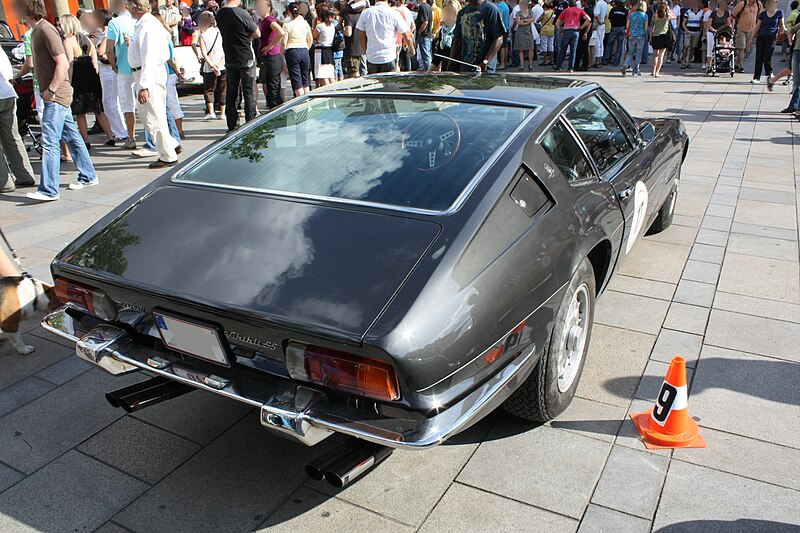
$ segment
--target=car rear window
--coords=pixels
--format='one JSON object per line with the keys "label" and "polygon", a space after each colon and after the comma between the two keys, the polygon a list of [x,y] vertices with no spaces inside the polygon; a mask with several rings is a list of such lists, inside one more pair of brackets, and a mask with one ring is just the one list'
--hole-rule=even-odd
{"label": "car rear window", "polygon": [[492,155],[532,111],[528,108],[455,101],[382,97],[328,96],[314,97],[291,107],[237,136],[174,180],[294,195],[305,195],[366,202],[398,207],[438,211],[445,211],[454,204]]}

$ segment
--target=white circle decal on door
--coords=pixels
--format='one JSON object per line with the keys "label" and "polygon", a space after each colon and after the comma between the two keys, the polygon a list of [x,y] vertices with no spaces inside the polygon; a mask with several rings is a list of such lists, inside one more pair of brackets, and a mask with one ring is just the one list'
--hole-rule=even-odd
{"label": "white circle decal on door", "polygon": [[648,203],[648,189],[642,181],[638,181],[635,186],[633,202],[633,211],[631,225],[631,231],[626,244],[626,255],[630,252],[642,228],[646,215]]}

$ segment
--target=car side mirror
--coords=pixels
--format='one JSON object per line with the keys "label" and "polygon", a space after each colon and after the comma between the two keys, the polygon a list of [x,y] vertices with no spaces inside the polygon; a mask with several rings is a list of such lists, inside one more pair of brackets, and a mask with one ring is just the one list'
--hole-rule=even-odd
{"label": "car side mirror", "polygon": [[642,139],[645,143],[649,143],[654,139],[655,135],[655,128],[653,124],[649,122],[643,122],[639,127],[639,132]]}

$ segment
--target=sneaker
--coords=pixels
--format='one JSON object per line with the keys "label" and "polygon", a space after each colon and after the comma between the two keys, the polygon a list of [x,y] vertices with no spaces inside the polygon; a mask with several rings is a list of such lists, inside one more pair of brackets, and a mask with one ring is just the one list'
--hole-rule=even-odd
{"label": "sneaker", "polygon": [[78,181],[74,183],[70,183],[68,187],[69,190],[78,190],[98,185],[100,180],[96,177],[93,181],[85,182]]}
{"label": "sneaker", "polygon": [[752,80],[751,78],[751,83],[754,84],[758,84],[760,83],[760,79],[754,78]]}
{"label": "sneaker", "polygon": [[623,77],[626,76],[627,69],[624,65],[621,69],[621,73]]}
{"label": "sneaker", "polygon": [[642,75],[641,72],[637,72],[633,73],[633,76],[640,76]]}
{"label": "sneaker", "polygon": [[152,151],[146,148],[141,148],[143,149],[134,150],[131,154],[140,157],[150,157],[158,155],[158,151]]}
{"label": "sneaker", "polygon": [[33,200],[44,202],[51,201],[55,201],[60,199],[60,196],[58,195],[53,196],[47,195],[38,191],[34,191],[36,192],[31,192],[26,194],[26,198]]}
{"label": "sneaker", "polygon": [[213,120],[217,119],[217,115],[215,114],[206,114],[203,118],[203,120]]}
{"label": "sneaker", "polygon": [[137,146],[135,140],[131,139],[127,140],[123,146],[123,149],[128,150],[136,150]]}

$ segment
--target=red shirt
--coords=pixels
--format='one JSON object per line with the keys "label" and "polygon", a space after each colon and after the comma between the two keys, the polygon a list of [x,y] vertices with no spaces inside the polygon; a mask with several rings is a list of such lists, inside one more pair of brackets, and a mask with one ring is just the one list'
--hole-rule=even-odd
{"label": "red shirt", "polygon": [[566,8],[560,15],[558,19],[562,21],[564,29],[578,29],[582,22],[584,16],[586,16],[585,12],[581,9],[575,6]]}

